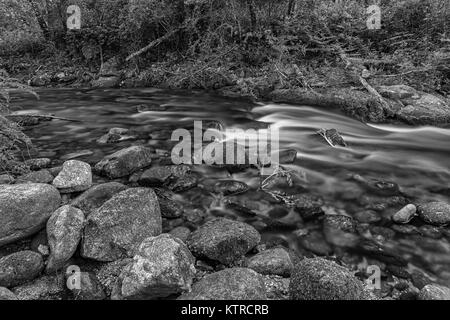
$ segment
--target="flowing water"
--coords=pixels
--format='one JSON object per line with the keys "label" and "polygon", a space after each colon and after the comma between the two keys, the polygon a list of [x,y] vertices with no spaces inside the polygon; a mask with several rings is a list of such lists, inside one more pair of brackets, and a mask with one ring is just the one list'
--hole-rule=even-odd
{"label": "flowing water", "polygon": [[[416,202],[435,200],[450,203],[450,128],[393,126],[365,124],[344,115],[336,110],[297,105],[253,103],[196,92],[185,93],[152,89],[108,90],[51,89],[39,91],[40,101],[24,96],[15,97],[13,105],[21,108],[21,112],[51,113],[57,116],[81,121],[69,122],[57,120],[43,123],[27,131],[38,151],[37,155],[55,159],[55,163],[61,163],[67,154],[77,152],[83,153],[78,159],[94,164],[106,155],[135,143],[130,141],[117,144],[100,145],[95,141],[114,127],[133,129],[138,132],[152,134],[153,138],[137,141],[158,149],[169,150],[173,144],[168,142],[172,130],[192,125],[194,120],[219,120],[227,128],[250,128],[259,123],[270,124],[280,130],[280,149],[295,149],[298,153],[296,162],[285,167],[305,174],[307,181],[301,186],[325,199],[327,214],[343,214],[352,216],[368,206],[361,200],[366,194],[361,185],[348,177],[355,174],[370,178],[392,181],[400,185],[402,192]],[[298,230],[316,230],[319,222],[302,222],[295,213],[276,212],[272,203],[261,198],[257,190],[259,181],[255,172],[235,173],[232,178],[243,181],[253,188],[249,193],[236,197],[236,201],[254,203],[249,205],[258,217],[272,218],[280,222],[272,227],[254,217],[238,216],[259,228],[266,240],[283,241],[293,249],[302,250],[298,242]],[[391,247],[409,262],[408,269],[421,268],[442,282],[450,283],[450,247],[448,238],[437,236],[432,239],[423,235],[395,233],[395,235],[385,234],[378,240]],[[321,128],[335,128],[341,133],[348,144],[348,148],[331,148],[317,132]],[[211,181],[229,177],[229,172],[202,168],[196,169],[203,178],[199,184],[206,189]],[[160,105],[160,110],[137,113],[135,105],[153,103]],[[231,214],[219,205],[209,213],[220,215]],[[387,218],[375,224],[388,230],[392,224]],[[377,211],[380,215],[387,216],[400,207],[395,207]],[[194,190],[183,195],[186,201],[195,202]],[[414,224],[421,227],[420,220]]]}

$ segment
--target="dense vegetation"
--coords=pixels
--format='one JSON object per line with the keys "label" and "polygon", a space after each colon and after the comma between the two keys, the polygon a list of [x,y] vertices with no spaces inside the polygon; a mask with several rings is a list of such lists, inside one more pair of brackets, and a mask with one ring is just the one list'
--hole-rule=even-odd
{"label": "dense vegetation", "polygon": [[[121,64],[126,70],[123,77],[138,80],[130,84],[167,86],[179,88],[195,88],[216,89],[233,86],[242,94],[256,96],[273,87],[299,87],[311,88],[352,84],[353,79],[348,69],[364,70],[372,83],[408,83],[419,89],[449,94],[450,1],[444,0],[384,0],[380,1],[334,0],[119,0],[26,0],[0,0],[1,36],[0,51],[3,66],[12,75],[34,75],[44,71],[53,71],[53,75],[64,70],[80,82],[89,80],[96,75],[102,62],[114,57],[123,60],[151,43],[149,49]],[[75,4],[81,8],[82,29],[78,30],[66,30],[67,6]],[[382,29],[368,30],[366,23],[369,16],[366,11],[370,4],[380,4],[382,16]],[[352,68],[348,68],[348,60],[342,59],[342,53],[352,59]]]}

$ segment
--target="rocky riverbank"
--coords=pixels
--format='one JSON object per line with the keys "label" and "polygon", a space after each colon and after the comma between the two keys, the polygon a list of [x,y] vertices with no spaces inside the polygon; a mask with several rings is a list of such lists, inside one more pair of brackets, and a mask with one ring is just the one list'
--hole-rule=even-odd
{"label": "rocky riverbank", "polygon": [[[422,203],[402,192],[400,187],[392,182],[353,177],[365,191],[358,196],[360,207],[353,216],[333,212],[333,205],[305,189],[275,200],[270,194],[280,194],[280,185],[286,184],[284,175],[275,176],[266,190],[252,190],[242,182],[228,179],[214,181],[212,188],[201,185],[199,173],[194,166],[171,165],[170,159],[149,148],[135,145],[107,156],[95,165],[71,159],[56,167],[51,159],[33,159],[27,163],[32,171],[23,175],[2,175],[0,189],[0,300],[71,299],[334,299],[450,299],[450,290],[443,281],[408,266],[408,262],[391,241],[395,234],[409,234],[412,238],[435,248],[439,253],[434,259],[433,269],[445,276],[450,250],[450,204],[438,201]],[[302,250],[294,250],[285,243],[264,240],[260,232],[283,226],[289,232],[297,235]],[[275,213],[262,216],[252,209],[264,204],[272,212],[289,211],[299,221],[294,225],[287,225]],[[223,206],[239,214],[233,218],[216,216],[204,206],[218,201]],[[368,264],[381,268],[381,288],[373,289],[366,280],[371,276]],[[188,203],[177,196],[188,192],[197,199]],[[399,208],[387,217],[379,213],[387,208]],[[239,216],[254,217],[253,223],[243,221]],[[256,194],[263,197],[251,204],[251,197]],[[250,167],[229,169],[252,172]],[[290,188],[297,191],[296,181],[291,181]],[[238,200],[237,195],[248,196],[245,202]]]}

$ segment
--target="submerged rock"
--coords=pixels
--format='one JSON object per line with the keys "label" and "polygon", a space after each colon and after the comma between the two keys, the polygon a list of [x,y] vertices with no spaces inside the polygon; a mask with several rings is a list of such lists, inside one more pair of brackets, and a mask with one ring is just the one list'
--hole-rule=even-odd
{"label": "submerged rock", "polygon": [[235,195],[238,194],[243,193],[249,190],[249,189],[248,185],[242,182],[238,181],[231,180],[227,180],[225,181],[221,181],[215,184],[214,187],[214,192],[219,194],[223,194],[225,196]]}
{"label": "submerged rock", "polygon": [[58,175],[53,181],[53,185],[62,193],[71,193],[84,191],[90,188],[92,184],[92,171],[90,165],[84,162],[79,161],[75,160],[69,160],[64,163],[62,171]]}
{"label": "submerged rock", "polygon": [[146,299],[163,298],[175,294],[190,290],[196,272],[195,267],[195,259],[182,241],[167,234],[163,234],[159,236],[145,239],[141,244],[131,263],[125,267],[119,278],[118,284],[119,288],[118,297],[126,299]]}
{"label": "submerged rock", "polygon": [[257,245],[260,241],[261,237],[257,230],[251,226],[241,222],[220,218],[209,221],[206,223],[188,237],[187,244],[192,253],[199,258],[206,258],[218,261],[226,265],[231,264],[239,259]]}
{"label": "submerged rock", "polygon": [[129,129],[121,128],[111,128],[108,133],[101,137],[97,140],[97,143],[102,144],[116,143],[126,141],[133,140],[137,140],[138,136],[130,131]]}
{"label": "submerged rock", "polygon": [[30,184],[8,185],[0,185],[0,246],[25,238],[35,233],[44,227],[48,219],[51,215],[60,205],[61,199],[59,192],[53,186],[45,184],[38,184],[28,183]]}
{"label": "submerged rock", "polygon": [[81,209],[87,217],[94,210],[99,208],[108,200],[116,194],[122,191],[127,189],[127,186],[120,183],[114,182],[110,182],[95,186],[86,191],[71,202],[71,206]]}
{"label": "submerged rock", "polygon": [[4,257],[0,259],[0,286],[10,288],[22,284],[35,278],[41,273],[44,267],[44,263],[41,255],[32,251],[21,251]]}
{"label": "submerged rock", "polygon": [[170,182],[181,178],[185,176],[191,172],[191,168],[186,165],[173,165],[169,166],[165,166],[153,167],[147,170],[140,176],[139,180],[139,184],[143,186],[154,187],[162,186],[162,185],[170,183]]}
{"label": "submerged rock", "polygon": [[435,225],[445,225],[450,223],[450,205],[446,203],[437,201],[436,202],[432,202],[424,204],[418,206],[418,212],[420,217],[427,223]]}
{"label": "submerged rock", "polygon": [[47,222],[47,236],[50,253],[46,268],[48,272],[53,272],[62,268],[68,260],[72,257],[76,250],[81,239],[81,235],[84,222],[84,215],[82,211],[76,208],[66,205],[55,211]]}
{"label": "submerged rock", "polygon": [[334,262],[326,260],[322,258],[316,258],[312,259],[305,259],[301,261],[294,267],[289,288],[290,294],[290,298],[294,300],[360,300],[365,299],[365,294],[362,282],[358,279],[344,267],[340,266]]}
{"label": "submerged rock", "polygon": [[408,223],[413,219],[416,214],[417,210],[416,206],[412,204],[408,204],[408,205],[404,207],[392,216],[392,220],[397,223],[404,224]]}
{"label": "submerged rock", "polygon": [[267,300],[264,278],[261,275],[250,269],[244,268],[231,268],[208,275],[193,285],[191,292],[186,293],[179,297],[179,300]]}
{"label": "submerged rock", "polygon": [[142,188],[130,188],[115,195],[98,209],[91,213],[87,220],[83,235],[82,248],[81,252],[83,257],[105,262],[114,261],[129,256],[133,256],[135,248],[146,238],[159,235],[162,231],[162,223],[159,205],[157,197],[153,190]]}
{"label": "submerged rock", "polygon": [[294,199],[294,210],[300,214],[303,219],[307,220],[316,218],[324,214],[322,207],[325,204],[322,198],[318,196],[307,194],[298,194],[300,195],[295,195]]}
{"label": "submerged rock", "polygon": [[450,288],[434,284],[431,284],[424,286],[419,293],[418,298],[420,300],[450,300]]}
{"label": "submerged rock", "polygon": [[133,147],[126,148],[104,158],[103,160],[96,164],[95,169],[100,175],[104,175],[112,179],[124,177],[131,174],[136,171],[149,166],[152,162],[151,155],[152,151],[148,148],[140,146],[131,146]]}
{"label": "submerged rock", "polygon": [[291,275],[291,271],[294,265],[289,254],[285,249],[281,248],[276,248],[272,249],[269,249],[258,254],[248,260],[247,267],[261,274],[266,275],[277,275],[285,277],[289,277]]}
{"label": "submerged rock", "polygon": [[356,225],[356,221],[352,218],[347,216],[341,215],[326,215],[323,224],[323,228],[325,237],[328,242],[332,244],[337,246],[350,247],[354,246],[358,240]]}
{"label": "submerged rock", "polygon": [[168,233],[175,238],[177,238],[184,242],[188,241],[187,240],[187,239],[191,233],[190,229],[186,227],[181,226],[173,229]]}

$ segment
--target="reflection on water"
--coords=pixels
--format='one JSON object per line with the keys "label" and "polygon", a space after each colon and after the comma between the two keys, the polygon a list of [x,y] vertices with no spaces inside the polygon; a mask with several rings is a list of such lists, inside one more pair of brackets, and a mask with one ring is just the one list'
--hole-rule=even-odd
{"label": "reflection on water", "polygon": [[[297,162],[286,167],[306,173],[308,180],[307,189],[324,197],[326,204],[338,213],[353,214],[361,208],[354,204],[359,201],[353,185],[347,177],[352,174],[393,181],[400,185],[403,192],[418,201],[437,200],[450,202],[450,129],[427,127],[416,128],[385,125],[365,124],[332,110],[301,106],[266,104],[257,104],[196,92],[188,94],[152,89],[108,90],[86,90],[59,89],[41,91],[39,101],[26,97],[15,97],[14,105],[27,112],[32,111],[55,114],[60,117],[81,120],[77,122],[51,121],[28,131],[41,155],[61,160],[69,153],[82,152],[80,159],[94,164],[107,154],[127,146],[133,142],[123,142],[112,145],[99,145],[95,141],[113,127],[128,128],[154,138],[138,141],[163,150],[169,150],[173,144],[167,141],[173,129],[184,127],[192,127],[194,120],[218,120],[227,128],[255,128],[258,123],[271,124],[280,130],[280,148],[298,150]],[[411,237],[396,237],[394,244],[410,261],[423,260],[429,263],[427,269],[450,280],[450,249],[447,240],[437,241]],[[277,237],[295,247],[293,232],[301,223],[297,215],[287,211],[285,216],[277,214],[278,225],[265,231],[265,238]],[[331,148],[316,132],[322,128],[335,128],[341,133],[348,144],[349,148]],[[266,205],[258,191],[240,197],[240,201],[248,201],[253,211],[269,218],[274,208]],[[227,174],[217,169],[202,170],[205,185],[217,178],[225,178]],[[232,178],[241,180],[256,188],[259,183],[253,172],[236,173]],[[137,112],[136,106],[141,104],[156,104],[160,106],[153,111]],[[259,224],[258,219],[242,213],[252,224]],[[184,195],[188,200],[193,194],[188,192]]]}

